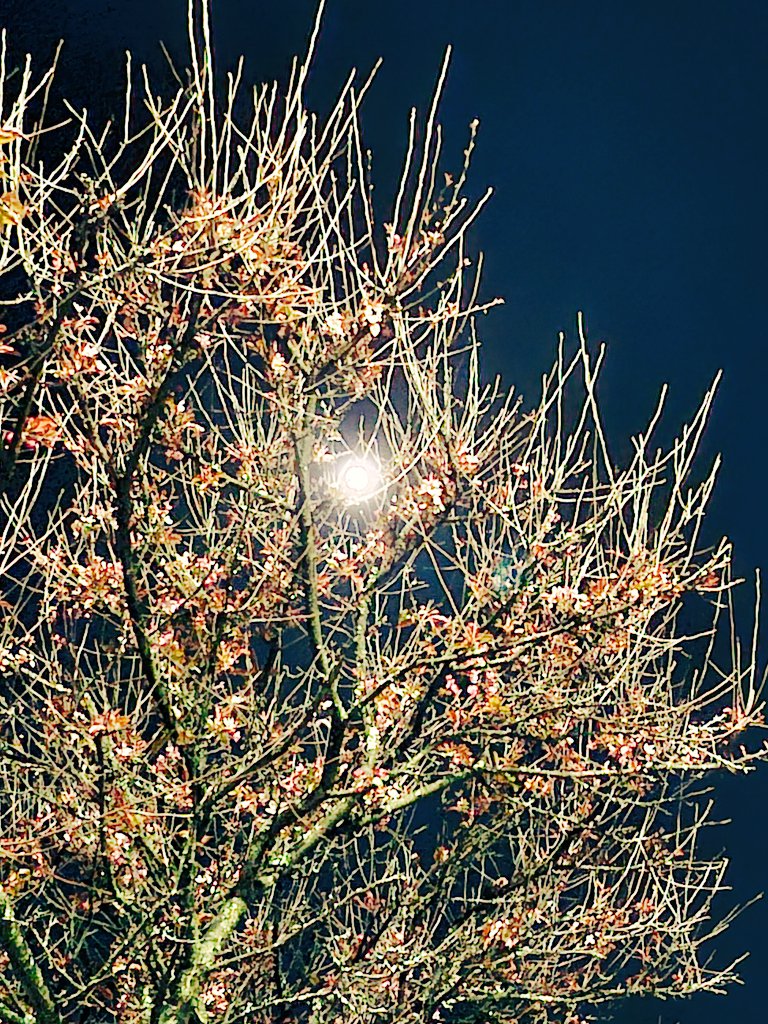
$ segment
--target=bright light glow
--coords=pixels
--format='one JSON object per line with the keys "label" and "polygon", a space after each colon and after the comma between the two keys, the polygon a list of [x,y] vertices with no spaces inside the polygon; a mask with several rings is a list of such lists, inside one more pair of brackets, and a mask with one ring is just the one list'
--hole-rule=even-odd
{"label": "bright light glow", "polygon": [[356,501],[363,501],[373,496],[380,484],[380,474],[376,465],[370,460],[352,459],[344,464],[339,475],[339,484],[342,491],[349,500]]}
{"label": "bright light glow", "polygon": [[346,489],[355,494],[365,493],[370,488],[370,474],[367,468],[361,465],[352,465],[347,467],[344,473],[344,484]]}

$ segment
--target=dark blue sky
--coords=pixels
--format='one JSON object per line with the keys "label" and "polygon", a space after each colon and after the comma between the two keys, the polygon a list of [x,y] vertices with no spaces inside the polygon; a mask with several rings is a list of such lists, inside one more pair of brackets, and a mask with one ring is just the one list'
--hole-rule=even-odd
{"label": "dark blue sky", "polygon": [[[709,540],[726,533],[734,542],[739,573],[768,568],[768,545],[762,517],[768,497],[765,413],[767,359],[765,318],[768,210],[765,187],[768,7],[764,0],[597,2],[381,0],[329,0],[308,98],[322,111],[352,65],[366,72],[379,55],[385,59],[363,120],[382,194],[396,178],[411,104],[425,108],[446,44],[454,44],[454,56],[442,107],[449,165],[458,163],[470,119],[479,117],[481,128],[473,178],[476,193],[493,184],[497,193],[472,238],[486,254],[485,295],[503,294],[507,304],[480,324],[488,368],[533,397],[537,380],[553,358],[558,331],[574,332],[576,311],[584,310],[591,339],[609,342],[602,394],[606,419],[620,452],[626,435],[643,427],[663,381],[671,384],[667,438],[693,408],[718,368],[726,372],[706,442],[705,459],[721,451],[725,462],[711,515]],[[118,94],[121,51],[130,46],[137,58],[157,63],[159,37],[182,58],[186,0],[0,0],[0,18],[12,28],[12,46],[46,58],[58,36],[66,40],[60,79],[76,103],[93,105],[92,96]],[[219,65],[226,67],[243,51],[251,78],[286,77],[292,53],[303,50],[315,11],[315,0],[215,0],[214,23]],[[746,984],[723,1001],[709,997],[673,1007],[642,1004],[617,1018],[644,1024],[759,1019],[768,959],[768,900],[747,912],[721,944],[723,952],[754,951],[743,970]],[[720,809],[734,824],[720,836],[732,855],[731,882],[740,901],[765,886],[768,834],[764,811],[768,770],[746,781],[722,783]]]}

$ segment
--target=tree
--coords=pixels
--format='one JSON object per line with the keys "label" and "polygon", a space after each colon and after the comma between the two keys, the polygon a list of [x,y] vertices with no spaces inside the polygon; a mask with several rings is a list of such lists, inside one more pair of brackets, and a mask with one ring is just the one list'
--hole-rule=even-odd
{"label": "tree", "polygon": [[723,991],[737,966],[713,967],[703,946],[730,921],[713,901],[724,888],[725,860],[703,854],[698,841],[710,811],[700,786],[713,771],[746,772],[766,751],[740,745],[741,732],[762,722],[754,655],[720,637],[732,603],[728,544],[700,551],[699,535],[715,472],[689,482],[713,393],[666,453],[650,447],[660,409],[624,467],[613,464],[601,426],[595,388],[602,352],[563,343],[538,405],[528,412],[498,382],[482,385],[474,316],[488,309],[465,251],[466,230],[479,209],[463,196],[476,123],[459,174],[441,176],[436,97],[418,144],[415,124],[389,223],[377,224],[357,115],[364,92],[350,78],[326,121],[309,115],[302,100],[308,62],[295,66],[286,95],[261,87],[244,119],[236,73],[217,96],[207,10],[190,3],[191,68],[167,101],[146,85],[140,113],[129,81],[124,119],[103,131],[72,109],[73,136],[48,165],[36,156],[52,72],[34,84],[29,65],[6,82],[0,132],[4,186],[0,207],[5,320],[0,375],[3,596],[0,651],[0,1022],[264,1022],[570,1022],[629,995]]}

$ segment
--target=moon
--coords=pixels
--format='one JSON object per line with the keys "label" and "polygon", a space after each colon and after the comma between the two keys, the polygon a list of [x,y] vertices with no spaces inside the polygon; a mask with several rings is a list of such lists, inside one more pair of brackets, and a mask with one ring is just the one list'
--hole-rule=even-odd
{"label": "moon", "polygon": [[372,496],[379,487],[381,480],[380,474],[376,466],[369,460],[355,458],[345,463],[339,475],[340,488],[347,498],[353,501],[363,501]]}

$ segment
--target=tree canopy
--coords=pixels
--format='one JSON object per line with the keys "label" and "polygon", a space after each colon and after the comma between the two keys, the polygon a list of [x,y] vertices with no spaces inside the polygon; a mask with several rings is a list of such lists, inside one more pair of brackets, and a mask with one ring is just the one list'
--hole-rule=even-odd
{"label": "tree canopy", "polygon": [[716,470],[699,475],[694,462],[714,391],[667,451],[652,440],[663,402],[624,466],[613,461],[600,417],[595,383],[604,354],[583,336],[562,345],[532,407],[481,374],[477,318],[497,302],[481,299],[479,267],[466,248],[467,229],[484,204],[465,197],[478,123],[472,123],[463,166],[443,171],[437,106],[447,61],[425,119],[412,118],[405,168],[386,223],[378,222],[358,113],[369,83],[351,76],[325,120],[306,110],[303,91],[317,32],[285,91],[262,85],[246,101],[238,73],[216,80],[207,6],[189,2],[191,65],[165,99],[130,64],[124,116],[103,129],[78,110],[44,137],[52,70],[35,80],[30,64],[6,75],[0,96],[0,263],[3,322],[0,341],[0,1022],[249,1023],[485,1022],[578,1024],[620,998],[724,990],[737,965],[714,965],[707,944],[733,916],[720,910],[726,860],[703,853],[699,840],[711,812],[702,782],[721,769],[744,774],[766,751],[741,735],[763,721],[754,647],[745,653],[733,620],[729,544],[703,549],[700,533]]}

